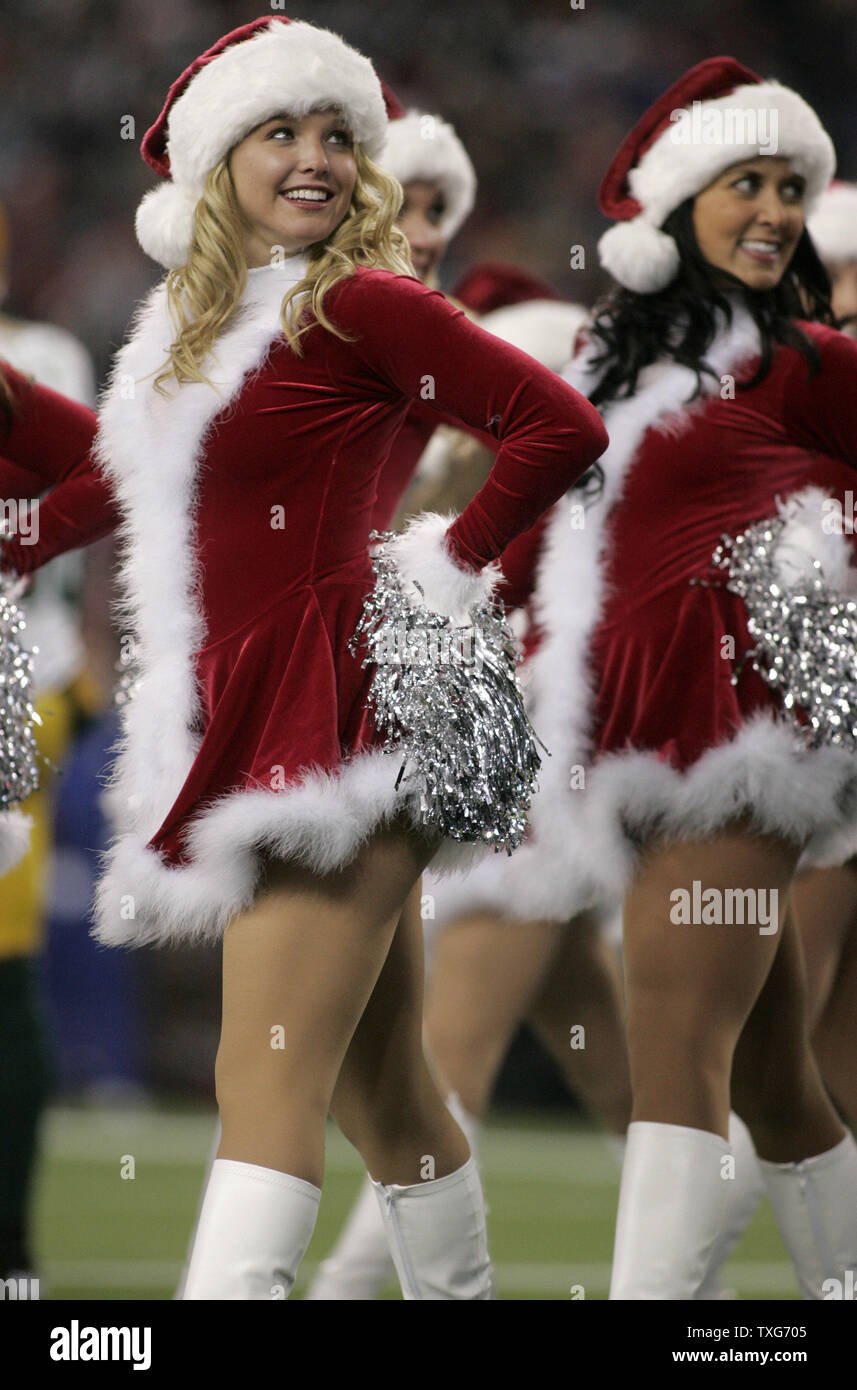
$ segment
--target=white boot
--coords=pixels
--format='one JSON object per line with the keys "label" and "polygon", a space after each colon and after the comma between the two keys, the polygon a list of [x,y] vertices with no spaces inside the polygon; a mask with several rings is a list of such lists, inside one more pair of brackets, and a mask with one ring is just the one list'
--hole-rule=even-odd
{"label": "white boot", "polygon": [[205,1195],[222,1137],[222,1126],[218,1116],[210,1146],[202,1181],[193,1228],[189,1240],[185,1259],[173,1297],[173,1301],[183,1301],[189,1266]]}
{"label": "white boot", "polygon": [[215,1160],[202,1206],[185,1285],[184,1300],[274,1300],[287,1298],[314,1229],[321,1194],[319,1189],[306,1181],[276,1170],[228,1159]]}
{"label": "white boot", "polygon": [[781,1164],[760,1160],[760,1165],[779,1230],[798,1277],[803,1299],[853,1298],[857,1271],[857,1144],[848,1132],[840,1143],[824,1153],[795,1163]]}
{"label": "white boot", "polygon": [[395,1275],[384,1222],[380,1212],[372,1180],[367,1176],[361,1186],[344,1228],[332,1252],[321,1264],[305,1296],[305,1301],[367,1301],[376,1298],[380,1291]]}
{"label": "white boot", "polygon": [[460,1169],[441,1178],[408,1186],[373,1184],[383,1216],[390,1248],[405,1300],[488,1300],[494,1297],[485,1223],[485,1211],[481,1183],[473,1156]]}
{"label": "white boot", "polygon": [[[388,1282],[396,1277],[385,1225],[379,1206],[372,1180],[367,1176],[362,1185],[345,1227],[331,1254],[324,1260],[311,1284],[304,1301],[368,1301],[374,1299]],[[451,1094],[447,1099],[447,1105],[469,1142],[472,1154],[476,1155],[476,1140],[480,1127],[478,1120],[464,1109],[457,1095]]]}
{"label": "white boot", "polygon": [[723,1160],[731,1154],[728,1143],[718,1135],[690,1127],[652,1122],[634,1122],[629,1126],[617,1218],[610,1300],[692,1300],[702,1282],[721,1223],[726,1196]]}
{"label": "white boot", "polygon": [[726,1203],[722,1227],[718,1235],[704,1282],[695,1297],[699,1301],[723,1301],[734,1298],[735,1294],[724,1286],[721,1277],[723,1267],[747,1228],[765,1191],[765,1184],[749,1131],[738,1115],[731,1111],[729,1122],[729,1139],[734,1159],[734,1177],[726,1182]]}

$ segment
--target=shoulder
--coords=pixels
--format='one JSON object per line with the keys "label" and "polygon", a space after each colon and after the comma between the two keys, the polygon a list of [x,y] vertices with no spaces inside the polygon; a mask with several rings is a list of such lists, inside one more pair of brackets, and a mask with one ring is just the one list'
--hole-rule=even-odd
{"label": "shoulder", "polygon": [[[817,322],[798,320],[796,325],[816,349],[822,371],[843,371],[852,382],[857,368],[857,341],[838,330]],[[812,376],[804,354],[792,347],[783,347],[783,352],[788,355],[790,366]]]}
{"label": "shoulder", "polygon": [[381,269],[358,267],[352,276],[336,284],[328,293],[325,306],[344,316],[369,316],[377,313],[432,312],[464,317],[461,310],[454,307],[440,291],[428,288],[415,278]]}

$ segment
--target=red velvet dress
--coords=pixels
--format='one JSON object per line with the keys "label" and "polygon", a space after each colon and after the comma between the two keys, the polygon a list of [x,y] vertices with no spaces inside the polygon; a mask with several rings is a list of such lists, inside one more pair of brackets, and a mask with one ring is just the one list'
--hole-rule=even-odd
{"label": "red velvet dress", "polygon": [[[695,381],[688,371],[662,362],[641,375],[637,396],[604,410],[612,444],[601,461],[607,479],[602,499],[586,503],[584,529],[571,525],[572,493],[547,519],[534,608],[542,636],[531,661],[532,721],[553,755],[543,768],[532,812],[533,840],[508,863],[504,896],[514,912],[566,919],[587,906],[609,904],[623,893],[633,873],[639,846],[656,833],[680,838],[709,835],[744,813],[760,828],[807,844],[807,863],[840,862],[857,847],[857,826],[853,813],[857,760],[848,750],[830,747],[808,750],[777,696],[747,661],[733,684],[739,661],[753,645],[742,600],[729,591],[710,559],[723,536],[778,514],[778,505],[814,486],[841,498],[854,487],[857,464],[857,343],[827,328],[802,325],[818,346],[822,366],[814,377],[797,349],[777,347],[767,378],[748,391],[721,389],[722,379],[750,380],[758,361],[758,338],[747,316],[739,314],[731,331],[723,330],[707,356],[716,370],[701,399],[686,405]],[[566,375],[579,389],[590,392],[596,378],[585,360]],[[830,546],[815,512],[819,555]],[[833,543],[853,550],[853,539],[839,536]]]}
{"label": "red velvet dress", "polygon": [[499,447],[491,478],[446,534],[449,552],[460,567],[479,571],[535,520],[603,450],[607,437],[594,409],[554,375],[475,326],[438,293],[383,271],[361,271],[328,294],[325,309],[350,342],[316,326],[303,337],[303,356],[293,354],[279,330],[281,297],[304,268],[290,263],[252,273],[240,310],[221,336],[208,374],[220,392],[195,383],[158,398],[150,382],[171,338],[163,285],[153,293],[119,358],[101,410],[96,460],[105,477],[98,505],[106,518],[114,493],[123,518],[125,611],[138,639],[141,663],[140,690],[124,714],[123,739],[110,792],[119,827],[98,892],[96,933],[102,941],[129,944],[186,937],[216,937],[232,914],[253,899],[260,847],[323,871],[348,862],[372,828],[407,804],[394,787],[399,762],[384,754],[365,704],[372,676],[347,649],[373,580],[367,538],[376,520],[377,480],[407,414],[431,377],[438,411],[493,435]]}

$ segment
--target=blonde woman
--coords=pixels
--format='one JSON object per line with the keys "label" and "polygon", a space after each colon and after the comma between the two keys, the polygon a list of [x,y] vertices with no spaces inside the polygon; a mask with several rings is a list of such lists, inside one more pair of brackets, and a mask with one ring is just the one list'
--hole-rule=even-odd
{"label": "blonde woman", "polygon": [[[482,1299],[492,1297],[481,1188],[467,1145],[426,1068],[421,1045],[422,951],[415,884],[441,842],[444,824],[428,823],[411,777],[396,781],[403,758],[386,756],[368,701],[379,673],[351,643],[375,584],[368,539],[378,472],[412,400],[431,386],[442,409],[477,427],[489,420],[501,444],[490,480],[459,519],[422,516],[388,553],[412,610],[464,621],[497,579],[486,566],[602,452],[607,438],[595,411],[557,378],[483,332],[412,276],[405,240],[395,226],[400,187],[374,164],[387,128],[381,87],[369,62],[332,33],[304,24],[265,17],[224,37],[182,73],[142,146],[145,159],[166,181],[139,206],[136,231],[145,250],[173,272],[152,294],[118,358],[101,413],[97,454],[123,512],[124,590],[140,656],[137,694],[127,707],[112,791],[120,828],[98,890],[96,935],[111,945],[223,938],[223,1021],[215,1077],[223,1136],[204,1199],[185,1290],[187,1300],[287,1297],[315,1223],[323,1172],[325,1119],[330,1110],[373,1174],[406,1299]],[[507,843],[515,813],[510,803],[504,820],[482,830]],[[452,770],[448,792],[461,795],[463,817],[473,809]]]}

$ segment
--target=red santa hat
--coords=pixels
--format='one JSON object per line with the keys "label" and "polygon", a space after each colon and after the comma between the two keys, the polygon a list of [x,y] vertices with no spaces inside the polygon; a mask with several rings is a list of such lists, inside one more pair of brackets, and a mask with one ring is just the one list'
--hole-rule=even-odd
{"label": "red santa hat", "polygon": [[617,222],[599,240],[600,264],[624,287],[645,295],[667,287],[679,270],[679,251],[673,238],[660,230],[664,221],[681,203],[703,190],[731,165],[766,154],[787,159],[806,180],[805,209],[810,213],[835,171],[835,151],[815,112],[796,92],[773,81],[765,81],[730,57],[716,57],[695,65],[657,100],[624,140],[603,181],[598,199],[602,211]]}
{"label": "red santa hat", "polygon": [[548,282],[511,263],[489,261],[477,263],[461,276],[451,290],[451,297],[480,315],[514,304],[534,300],[560,300],[561,296]]}
{"label": "red santa hat", "polygon": [[808,229],[819,254],[824,261],[835,263],[857,261],[857,185],[835,180],[822,196],[815,211],[808,222]]}
{"label": "red santa hat", "polygon": [[447,208],[439,224],[440,231],[448,239],[455,235],[472,210],[475,199],[477,180],[473,165],[453,127],[438,116],[411,109],[400,119],[391,118],[385,148],[378,162],[402,184],[416,180],[437,184],[443,192]]}
{"label": "red santa hat", "polygon": [[387,115],[381,84],[369,60],[333,33],[304,22],[266,16],[226,34],[189,66],[173,84],[157,121],[146,133],[140,149],[145,160],[167,182],[146,194],[136,211],[136,233],[143,250],[170,270],[185,264],[189,252],[194,211],[208,173],[231,148],[264,121],[282,112],[298,117],[329,105],[341,111],[354,137],[370,158],[377,158],[386,139]]}

